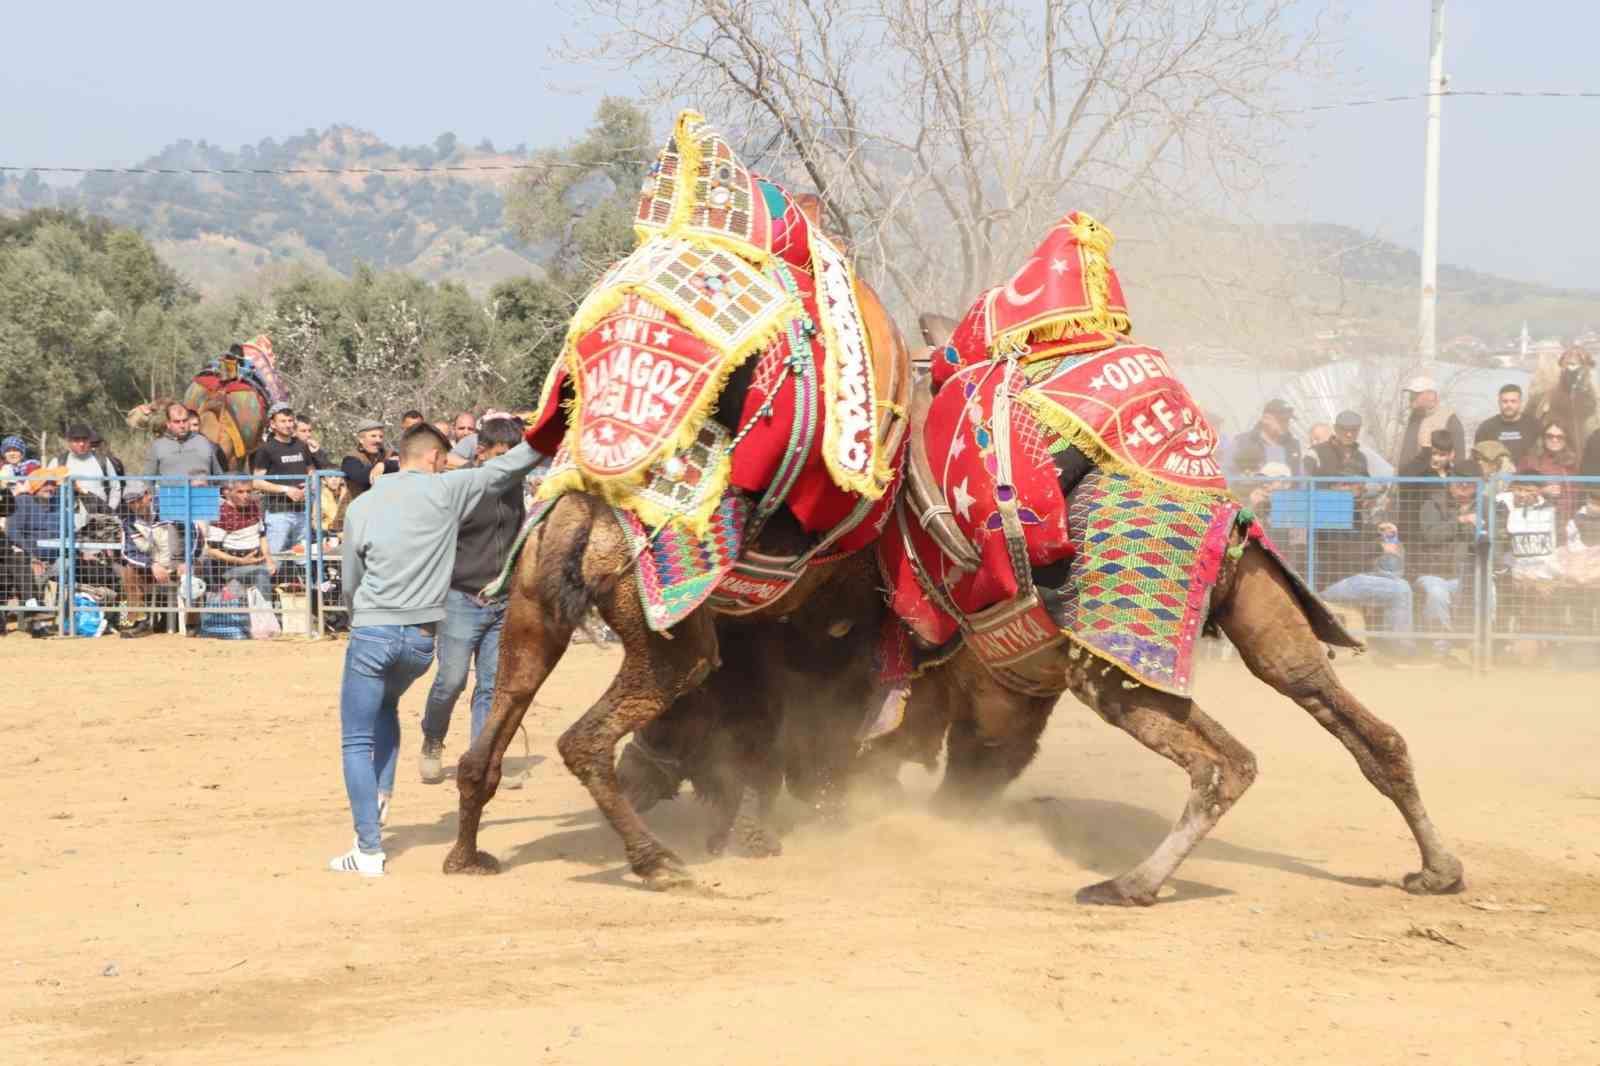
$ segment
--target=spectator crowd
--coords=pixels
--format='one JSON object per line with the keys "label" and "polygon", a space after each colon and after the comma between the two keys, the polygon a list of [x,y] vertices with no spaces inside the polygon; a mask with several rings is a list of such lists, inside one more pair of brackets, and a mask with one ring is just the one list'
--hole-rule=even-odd
{"label": "spectator crowd", "polygon": [[[1296,411],[1284,398],[1266,402],[1255,425],[1219,443],[1219,458],[1238,494],[1261,518],[1286,556],[1326,600],[1360,613],[1398,662],[1443,661],[1471,631],[1473,606],[1486,596],[1499,630],[1600,632],[1600,484],[1573,478],[1600,478],[1600,425],[1593,358],[1572,347],[1536,375],[1527,395],[1517,383],[1499,389],[1496,413],[1469,430],[1442,397],[1438,381],[1417,375],[1401,391],[1406,417],[1393,450],[1377,449],[1354,409],[1297,431]],[[16,609],[45,605],[68,564],[83,608],[116,618],[106,629],[131,638],[175,626],[178,616],[204,606],[196,627],[225,637],[272,634],[287,611],[287,596],[308,595],[313,609],[336,598],[339,576],[336,550],[349,506],[400,465],[382,421],[358,422],[347,452],[336,458],[323,449],[310,420],[285,403],[272,404],[244,471],[224,476],[224,452],[200,433],[200,413],[174,401],[136,470],[130,472],[92,425],[68,425],[62,450],[40,458],[20,435],[0,438],[0,634],[15,620],[39,636],[53,632],[54,612]],[[400,436],[427,425],[448,447],[447,468],[474,466],[514,443],[505,427],[487,433],[490,423],[520,421],[506,411],[464,412],[437,422],[412,409],[400,418]],[[214,496],[213,511],[188,523],[161,504],[167,491],[204,485]],[[461,596],[474,595],[511,512],[484,521],[496,532],[462,578]],[[62,482],[72,478],[74,559],[62,559]],[[464,599],[451,605],[464,630],[480,623],[485,605]],[[453,656],[450,683],[465,685],[466,668]],[[464,542],[477,544],[482,531],[463,528]]]}
{"label": "spectator crowd", "polygon": [[[131,472],[94,427],[78,422],[65,428],[63,449],[43,456],[19,434],[0,438],[0,636],[17,627],[43,638],[56,632],[57,612],[46,609],[71,565],[76,611],[109,621],[94,631],[134,638],[175,627],[182,613],[204,634],[235,637],[276,633],[290,595],[306,595],[309,584],[320,586],[312,605],[337,599],[337,542],[349,505],[400,462],[381,421],[359,422],[348,452],[335,460],[322,448],[310,419],[283,402],[270,405],[262,438],[251,451],[246,470],[225,474],[222,450],[200,433],[200,413],[176,401],[162,405],[161,433],[150,441],[141,462]],[[432,423],[450,446],[450,467],[465,467],[480,461],[480,427],[492,420],[521,423],[507,411],[461,412],[451,420]],[[179,499],[186,485],[199,502],[192,522],[162,498]],[[307,500],[307,476],[319,471],[320,500]],[[401,432],[426,421],[420,410],[403,415]],[[62,485],[71,478],[72,515],[64,517]],[[73,544],[64,547],[61,536],[70,521]],[[325,567],[306,560],[330,554]],[[332,613],[323,622],[338,627],[340,618]]]}
{"label": "spectator crowd", "polygon": [[1451,661],[1472,627],[1471,606],[1486,595],[1498,631],[1600,637],[1600,483],[1573,479],[1600,478],[1600,431],[1593,358],[1581,348],[1569,348],[1549,372],[1536,375],[1531,397],[1514,382],[1499,388],[1496,413],[1476,426],[1469,439],[1458,413],[1442,401],[1438,383],[1427,375],[1410,378],[1401,392],[1407,415],[1395,450],[1386,457],[1362,441],[1363,417],[1352,409],[1340,412],[1332,424],[1312,424],[1303,444],[1294,431],[1295,411],[1285,399],[1270,399],[1253,427],[1223,442],[1218,452],[1236,493],[1262,518],[1283,553],[1327,601],[1359,612],[1400,664]]}

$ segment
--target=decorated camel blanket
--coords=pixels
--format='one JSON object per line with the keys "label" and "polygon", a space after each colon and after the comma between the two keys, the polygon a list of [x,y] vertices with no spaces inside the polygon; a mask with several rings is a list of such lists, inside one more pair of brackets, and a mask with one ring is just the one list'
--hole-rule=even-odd
{"label": "decorated camel blanket", "polygon": [[[962,632],[979,656],[998,664],[1031,653],[1064,635],[1155,687],[1186,695],[1192,678],[1192,649],[1233,528],[1259,538],[1260,530],[1230,497],[1215,457],[1216,435],[1161,351],[1130,342],[1126,302],[1107,257],[1112,235],[1093,218],[1073,212],[1055,226],[1012,278],[981,296],[932,359],[935,394],[917,434],[935,490],[974,556],[953,559],[903,503],[879,549],[896,610],[926,643],[940,645]],[[1040,607],[1025,607],[1035,583],[1044,590]],[[976,617],[985,612],[1001,622],[985,631]],[[1015,617],[994,613],[1008,601],[1019,604]]]}
{"label": "decorated camel blanket", "polygon": [[900,412],[885,391],[879,363],[900,353],[874,352],[850,262],[781,186],[746,169],[720,133],[686,110],[645,179],[634,218],[638,247],[604,274],[581,302],[557,360],[545,382],[535,422],[535,442],[558,459],[537,493],[542,500],[578,489],[603,498],[637,530],[642,560],[660,540],[672,546],[659,570],[664,582],[642,581],[652,622],[664,628],[709,596],[739,556],[746,526],[743,514],[733,525],[731,498],[748,494],[753,526],[784,504],[808,533],[824,534],[850,524],[831,547],[848,552],[873,541],[887,517],[899,455],[887,429]]}

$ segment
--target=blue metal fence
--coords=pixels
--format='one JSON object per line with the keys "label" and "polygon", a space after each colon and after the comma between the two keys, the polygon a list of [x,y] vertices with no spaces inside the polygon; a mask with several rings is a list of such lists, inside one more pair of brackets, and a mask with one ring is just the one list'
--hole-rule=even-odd
{"label": "blue metal fence", "polygon": [[[1240,479],[1230,486],[1257,514],[1286,558],[1326,600],[1360,618],[1380,655],[1456,655],[1485,667],[1504,651],[1534,649],[1546,662],[1600,655],[1600,478],[1529,476],[1483,480],[1423,478],[1350,479],[1324,478]],[[178,631],[186,631],[190,617],[224,609],[191,593],[161,607],[136,607],[106,574],[123,570],[121,537],[105,539],[118,515],[86,519],[72,477],[62,483],[56,543],[38,548],[54,590],[31,609],[0,589],[0,610],[53,612],[59,633],[74,634],[79,592],[93,588],[97,601],[81,609],[103,611],[151,610],[171,616]],[[303,550],[284,554],[270,584],[284,629],[316,637],[342,627],[347,617],[340,585],[340,544],[333,499],[324,498],[323,487],[337,485],[336,472],[316,472],[303,479],[272,478],[302,485],[306,493],[291,514],[304,523]],[[216,519],[227,484],[251,479],[247,474],[196,479],[164,478],[150,488],[159,519],[183,529],[183,558],[206,571],[205,530]],[[196,566],[188,565],[180,582],[190,589]]]}

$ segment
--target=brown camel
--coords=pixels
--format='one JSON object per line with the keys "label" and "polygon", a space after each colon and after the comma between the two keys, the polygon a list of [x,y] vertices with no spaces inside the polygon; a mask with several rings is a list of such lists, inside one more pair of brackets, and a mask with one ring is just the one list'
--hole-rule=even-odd
{"label": "brown camel", "polygon": [[[1144,861],[1113,879],[1083,888],[1076,896],[1081,903],[1149,906],[1179,865],[1253,782],[1256,772],[1255,756],[1194,702],[1136,683],[1122,669],[1070,643],[1040,653],[1025,664],[1030,676],[1050,684],[1055,695],[1025,695],[1003,686],[967,649],[914,683],[911,702],[918,716],[947,724],[947,769],[935,803],[952,811],[991,799],[1021,772],[1038,751],[1038,740],[1061,693],[1069,691],[1107,721],[1184,769],[1192,783],[1189,799],[1175,827]],[[1224,573],[1214,591],[1211,617],[1234,644],[1251,673],[1302,707],[1346,746],[1369,781],[1398,807],[1421,851],[1422,869],[1403,878],[1403,888],[1415,894],[1452,893],[1464,888],[1462,864],[1447,851],[1422,802],[1404,738],[1374,715],[1341,684],[1299,598],[1275,560],[1253,544]]]}
{"label": "brown camel", "polygon": [[[1148,906],[1182,861],[1255,779],[1255,757],[1193,701],[1141,685],[1116,666],[1069,642],[1035,654],[1012,669],[1032,682],[1035,694],[1024,694],[1002,684],[972,652],[966,649],[913,684],[908,721],[918,733],[902,744],[923,750],[947,726],[947,770],[936,799],[946,809],[991,798],[1020,773],[1037,751],[1038,739],[1059,696],[1068,690],[1106,720],[1186,770],[1192,783],[1189,801],[1172,831],[1143,862],[1117,877],[1079,891],[1080,902]],[[1462,864],[1445,848],[1421,800],[1405,741],[1396,730],[1375,716],[1342,685],[1331,666],[1321,637],[1330,634],[1327,611],[1305,587],[1292,583],[1279,561],[1252,542],[1237,560],[1227,559],[1212,595],[1209,623],[1227,634],[1251,673],[1305,709],[1348,748],[1366,778],[1399,808],[1420,848],[1423,869],[1404,878],[1404,889],[1415,894],[1453,893],[1464,888]],[[925,340],[936,347],[946,343],[953,320],[926,314],[919,319]]]}
{"label": "brown camel", "polygon": [[[530,538],[518,562],[502,640],[502,654],[490,718],[479,739],[459,762],[460,817],[456,844],[445,860],[445,872],[493,873],[499,868],[492,857],[476,848],[481,813],[499,785],[503,755],[535,694],[563,655],[575,630],[592,604],[619,638],[625,653],[621,667],[606,694],[560,736],[557,747],[567,768],[586,786],[600,810],[622,838],[629,865],[651,887],[665,889],[694,883],[683,861],[650,833],[617,780],[614,749],[619,740],[662,715],[672,703],[706,681],[721,664],[715,617],[708,607],[697,609],[666,634],[649,629],[629,569],[631,549],[607,506],[584,493],[562,496]],[[815,598],[808,616],[827,619],[827,597],[837,597],[842,606],[826,624],[842,632],[856,621],[851,595],[861,582],[846,580],[854,557],[813,567],[781,599],[749,618],[784,623]],[[740,664],[730,667],[730,679],[745,690],[760,683],[759,672]],[[757,546],[776,551],[763,539]],[[761,699],[759,688],[746,698]]]}
{"label": "brown camel", "polygon": [[[694,883],[684,863],[649,832],[617,778],[615,747],[620,740],[661,716],[675,701],[706,681],[722,662],[712,607],[700,606],[667,632],[656,632],[646,623],[632,566],[633,552],[610,507],[588,493],[572,492],[557,499],[522,551],[513,575],[494,699],[488,724],[457,766],[460,812],[457,842],[443,864],[446,872],[495,872],[496,861],[476,847],[482,811],[499,785],[503,755],[534,696],[566,650],[574,629],[592,605],[620,639],[624,653],[621,668],[605,695],[560,736],[557,746],[568,769],[582,782],[623,843],[629,866],[651,887],[665,889]],[[900,414],[908,394],[910,358],[903,340],[871,288],[857,279],[856,292],[872,357],[876,394],[890,400],[875,412],[874,430],[886,454],[898,456],[905,426]],[[826,611],[830,595],[849,601],[853,560],[847,557],[814,564],[777,600],[740,618],[752,622],[787,622],[816,595],[816,610]],[[756,535],[753,547],[773,556],[794,557],[813,544],[785,508]],[[846,606],[818,622],[823,629],[856,623],[858,607]],[[793,198],[814,226],[819,207],[814,196]],[[740,404],[726,402],[733,415],[718,411],[716,418],[737,418]],[[735,667],[746,681],[754,673],[741,663]]]}

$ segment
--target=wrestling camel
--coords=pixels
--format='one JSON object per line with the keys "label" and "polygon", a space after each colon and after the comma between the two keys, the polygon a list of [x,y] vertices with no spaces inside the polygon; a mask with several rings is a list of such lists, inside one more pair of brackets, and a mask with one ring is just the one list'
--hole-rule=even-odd
{"label": "wrestling camel", "polygon": [[[1066,634],[996,667],[977,653],[995,648],[968,633],[961,651],[914,682],[908,716],[924,733],[930,720],[947,728],[947,768],[936,801],[953,809],[992,798],[1030,763],[1050,714],[1062,693],[1070,692],[1107,721],[1183,769],[1190,779],[1190,795],[1178,822],[1148,857],[1129,871],[1078,892],[1080,902],[1148,906],[1177,867],[1255,780],[1256,766],[1253,755],[1187,695],[1137,676],[1107,650],[1087,651],[1084,632]],[[1446,848],[1423,803],[1406,743],[1397,731],[1374,715],[1339,681],[1324,644],[1355,645],[1318,598],[1286,568],[1246,513],[1220,499],[1198,511],[1226,541],[1206,539],[1216,561],[1208,599],[1190,600],[1210,607],[1197,621],[1226,633],[1253,675],[1306,710],[1348,749],[1365,777],[1397,807],[1416,840],[1423,866],[1402,880],[1405,890],[1418,894],[1459,892],[1464,886],[1462,865]],[[1058,617],[1088,541],[1095,499],[1119,499],[1135,518],[1156,508],[1182,509],[1172,496],[1152,487],[1115,497],[1095,495],[1111,478],[1101,470],[1085,475],[1065,458],[1067,450],[1054,452],[1057,471],[1078,470],[1079,481],[1055,490],[1067,500],[1073,517],[1070,535],[1080,553],[1067,569],[1030,560],[1039,598]],[[923,315],[923,333],[938,352],[952,342],[952,320]],[[925,455],[924,426],[914,425],[908,478],[914,481]],[[1122,351],[1137,351],[1136,365],[1158,366],[1149,349],[1112,348],[1107,359]],[[1017,433],[1027,412],[1018,410],[1009,432]],[[1008,431],[1003,424],[983,422],[997,433]],[[926,546],[919,568],[932,565]],[[913,522],[902,502],[898,517]]]}
{"label": "wrestling camel", "polygon": [[[639,248],[602,277],[581,306],[547,385],[533,433],[563,447],[541,491],[549,500],[514,564],[493,707],[484,731],[458,764],[461,821],[445,872],[494,872],[497,863],[476,846],[482,813],[500,782],[502,757],[535,694],[559,661],[584,613],[595,608],[621,641],[624,661],[606,693],[559,737],[558,752],[620,837],[631,869],[653,888],[669,888],[693,882],[682,860],[651,834],[618,781],[614,751],[619,740],[649,724],[723,665],[715,615],[737,615],[728,625],[814,619],[819,629],[844,634],[859,618],[859,585],[846,580],[854,556],[875,541],[890,507],[904,436],[910,355],[881,304],[819,228],[816,199],[794,196],[742,168],[722,136],[685,111],[645,185],[638,207]],[[660,590],[684,570],[715,585],[675,616]]]}

